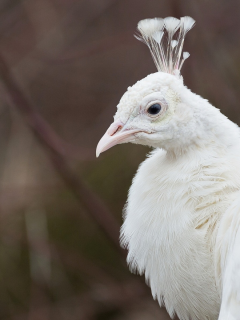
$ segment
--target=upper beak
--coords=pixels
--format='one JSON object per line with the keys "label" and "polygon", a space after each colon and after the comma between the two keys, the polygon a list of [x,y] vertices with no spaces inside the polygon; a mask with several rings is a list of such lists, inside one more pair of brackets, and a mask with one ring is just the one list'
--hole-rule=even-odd
{"label": "upper beak", "polygon": [[126,128],[124,128],[124,124],[120,121],[114,121],[110,126],[97,145],[96,154],[97,157],[103,152],[107,150],[117,144],[125,142],[129,137],[135,133],[140,131],[139,129],[135,129],[129,130]]}

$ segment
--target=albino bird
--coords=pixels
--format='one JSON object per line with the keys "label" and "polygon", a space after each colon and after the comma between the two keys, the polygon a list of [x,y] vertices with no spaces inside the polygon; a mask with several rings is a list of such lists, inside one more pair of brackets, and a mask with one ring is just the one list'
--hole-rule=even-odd
{"label": "albino bird", "polygon": [[148,46],[158,71],[139,81],[127,90],[119,102],[113,123],[99,142],[97,149],[97,156],[102,152],[117,144],[129,142],[146,145],[155,148],[140,166],[131,186],[124,214],[124,221],[121,231],[121,244],[129,249],[127,260],[131,270],[144,275],[151,288],[153,297],[158,300],[160,305],[164,305],[172,318],[176,314],[180,320],[240,320],[240,128],[206,100],[190,91],[184,84],[180,71],[184,61],[190,53],[182,53],[186,33],[193,27],[195,21],[189,17],[184,17],[179,20],[172,17],[163,19],[159,18],[142,20],[138,24],[139,34],[137,38]]}

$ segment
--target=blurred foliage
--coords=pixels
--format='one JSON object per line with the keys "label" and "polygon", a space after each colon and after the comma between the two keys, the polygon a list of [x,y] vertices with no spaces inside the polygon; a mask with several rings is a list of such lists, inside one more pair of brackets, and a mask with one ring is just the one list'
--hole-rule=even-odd
{"label": "blurred foliage", "polygon": [[[129,187],[139,164],[150,150],[138,145],[122,145],[112,149],[95,159],[95,146],[111,122],[117,103],[127,87],[155,70],[147,49],[132,37],[139,20],[149,17],[191,15],[197,20],[196,28],[187,36],[186,49],[191,55],[184,67],[183,73],[186,84],[195,92],[207,98],[232,120],[240,124],[239,100],[240,70],[239,60],[240,52],[240,21],[239,16],[240,2],[236,0],[154,0],[148,1],[138,0],[0,0],[0,51],[22,91],[28,98],[37,113],[46,120],[60,141],[67,149],[64,158],[76,177],[92,190],[105,203],[120,226],[122,219],[122,209],[125,203]],[[0,319],[13,320],[55,319],[60,320],[108,320],[135,320],[168,319],[166,312],[153,301],[149,290],[140,277],[130,274],[123,258],[101,231],[98,225],[74,195],[69,185],[65,184],[51,160],[45,146],[40,143],[10,100],[3,86],[1,86],[0,105],[0,283]]]}

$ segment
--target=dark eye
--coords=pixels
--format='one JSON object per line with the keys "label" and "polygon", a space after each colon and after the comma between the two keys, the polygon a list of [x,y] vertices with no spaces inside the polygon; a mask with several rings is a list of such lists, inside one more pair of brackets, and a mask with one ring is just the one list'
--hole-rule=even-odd
{"label": "dark eye", "polygon": [[154,103],[156,104],[151,105],[147,110],[148,113],[152,115],[154,115],[158,114],[161,110],[161,105],[158,103]]}

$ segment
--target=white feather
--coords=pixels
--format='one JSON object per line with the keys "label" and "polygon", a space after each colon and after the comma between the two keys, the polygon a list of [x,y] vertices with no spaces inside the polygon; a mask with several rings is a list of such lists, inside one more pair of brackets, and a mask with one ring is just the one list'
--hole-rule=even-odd
{"label": "white feather", "polygon": [[177,40],[172,40],[172,43],[171,41],[172,48],[175,48],[177,46],[178,42]]}
{"label": "white feather", "polygon": [[[155,149],[140,166],[130,189],[124,215],[124,221],[121,231],[121,244],[129,250],[127,260],[132,271],[144,274],[152,292],[153,297],[158,300],[160,305],[164,305],[172,318],[176,314],[180,320],[240,320],[240,128],[226,117],[206,100],[192,92],[184,86],[182,78],[174,75],[179,74],[183,63],[189,56],[189,52],[184,52],[181,58],[185,36],[195,23],[191,17],[181,18],[178,40],[168,40],[167,46],[163,44],[165,35],[158,20],[145,20],[140,23],[139,29],[141,33],[140,39],[148,45],[159,72],[147,76],[128,89],[119,102],[117,112],[114,118],[116,122],[124,124],[125,133],[133,131],[134,135],[125,141],[147,145]],[[148,108],[153,103],[159,103],[162,108],[158,115],[149,115]],[[168,30],[175,30],[177,23],[169,18],[165,20]]]}
{"label": "white feather", "polygon": [[152,36],[154,40],[158,43],[160,43],[164,34],[164,32],[162,31],[156,31]]}
{"label": "white feather", "polygon": [[189,52],[183,52],[183,56],[182,60],[180,64],[179,70],[181,70],[184,62],[190,55]]}
{"label": "white feather", "polygon": [[[168,17],[164,19],[160,18],[146,19],[140,21],[137,27],[141,35],[135,37],[139,40],[145,43],[148,47],[151,53],[153,59],[158,71],[169,73],[175,75],[179,75],[179,72],[175,71],[180,71],[183,63],[180,64],[180,60],[182,52],[184,40],[186,34],[193,26],[195,22],[192,18],[188,17],[184,17],[180,20],[173,17]],[[174,34],[176,33],[179,28],[180,28],[178,39],[179,40],[173,39]],[[167,37],[167,41],[163,40]]]}
{"label": "white feather", "polygon": [[137,28],[141,33],[143,35],[146,37],[152,37],[152,36],[155,32],[160,31],[163,29],[164,23],[163,19],[159,18],[154,18],[152,19],[146,19],[139,21]]}
{"label": "white feather", "polygon": [[192,18],[188,16],[186,16],[181,19],[183,19],[184,29],[185,33],[186,33],[190,30],[192,29],[195,24],[195,20]]}
{"label": "white feather", "polygon": [[173,58],[174,64],[174,68],[180,70],[182,65],[182,62],[180,65],[180,61],[184,43],[185,38],[188,31],[193,28],[195,24],[195,20],[192,18],[188,16],[184,17],[183,16],[180,20],[180,29],[178,39],[178,44],[177,49]]}
{"label": "white feather", "polygon": [[164,23],[165,27],[168,32],[169,33],[174,34],[176,32],[180,25],[180,20],[174,17],[166,17],[168,18],[164,18]]}
{"label": "white feather", "polygon": [[183,52],[183,59],[186,60],[190,55],[190,53],[188,52]]}
{"label": "white feather", "polygon": [[[240,310],[240,163],[240,129],[223,115],[206,100],[188,90],[179,79],[171,75],[157,72],[138,82],[126,92],[119,104],[115,118],[127,123],[132,128],[141,128],[145,131],[159,130],[159,134],[139,136],[132,142],[150,145],[156,149],[140,166],[131,186],[124,215],[124,221],[121,231],[121,244],[128,249],[128,262],[131,270],[145,275],[146,281],[150,285],[153,297],[158,300],[160,305],[165,305],[172,318],[176,313],[180,320],[217,320],[220,311],[220,320],[239,320]],[[168,112],[164,118],[158,122],[145,122],[138,108],[144,108],[143,100],[153,92],[161,93],[168,104]],[[184,58],[188,58],[188,53],[184,53]]]}

